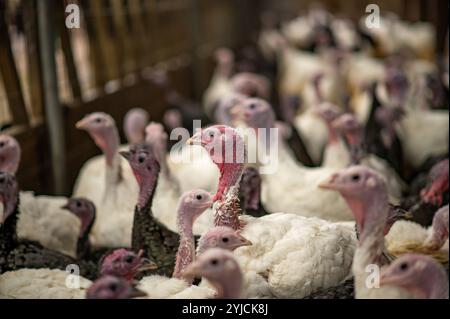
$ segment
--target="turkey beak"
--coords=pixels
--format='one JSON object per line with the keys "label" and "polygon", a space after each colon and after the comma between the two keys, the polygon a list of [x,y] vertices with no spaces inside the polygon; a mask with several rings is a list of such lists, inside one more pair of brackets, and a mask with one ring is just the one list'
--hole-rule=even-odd
{"label": "turkey beak", "polygon": [[317,186],[322,189],[333,190],[338,190],[338,186],[335,182],[338,176],[338,174],[334,174],[327,180],[322,182]]}
{"label": "turkey beak", "polygon": [[144,291],[140,290],[137,288],[133,286],[132,288],[131,286],[131,292],[130,290],[129,298],[146,297],[147,295]]}
{"label": "turkey beak", "polygon": [[86,130],[88,122],[88,118],[84,118],[80,120],[76,123],[75,127],[78,129],[82,130]]}
{"label": "turkey beak", "polygon": [[381,270],[379,285],[381,286],[385,285],[396,284],[398,280],[397,279],[395,275],[391,274],[391,272],[388,266],[388,269],[385,269],[387,268]]}
{"label": "turkey beak", "polygon": [[128,151],[121,151],[118,153],[128,161],[130,161],[131,155],[132,154]]}
{"label": "turkey beak", "polygon": [[196,133],[190,138],[186,141],[186,144],[189,145],[202,145],[201,138],[201,137],[200,133]]}
{"label": "turkey beak", "polygon": [[158,267],[155,263],[150,260],[146,258],[143,258],[142,263],[142,264],[138,269],[138,270],[136,271],[141,272],[149,270],[154,270],[158,268]]}
{"label": "turkey beak", "polygon": [[243,121],[247,120],[249,118],[249,114],[239,106],[235,106],[230,110],[230,114],[234,120],[238,120]]}
{"label": "turkey beak", "polygon": [[411,212],[404,209],[400,207],[396,207],[394,208],[395,212],[395,218],[399,220],[411,220],[413,219],[413,215]]}
{"label": "turkey beak", "polygon": [[238,234],[238,238],[239,238],[241,242],[239,246],[237,247],[250,246],[254,244],[249,240],[242,236],[243,235]]}

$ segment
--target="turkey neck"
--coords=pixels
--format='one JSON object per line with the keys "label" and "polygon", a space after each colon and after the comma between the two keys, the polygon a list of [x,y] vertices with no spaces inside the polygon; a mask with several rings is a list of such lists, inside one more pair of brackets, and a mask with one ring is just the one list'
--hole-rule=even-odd
{"label": "turkey neck", "polygon": [[88,219],[81,218],[81,228],[80,235],[77,242],[77,259],[81,259],[85,257],[90,254],[92,248],[90,243],[89,236],[91,230],[95,221],[95,214],[92,216],[84,216]]}
{"label": "turkey neck", "polygon": [[[9,202],[15,202],[13,211],[10,215],[0,227],[0,252],[7,252],[11,250],[18,243],[17,228],[17,224],[19,213],[19,197],[18,194],[15,200]],[[4,213],[8,209],[5,204]]]}
{"label": "turkey neck", "polygon": [[112,191],[115,187],[121,180],[122,177],[121,172],[121,160],[119,152],[118,154],[119,145],[120,141],[118,132],[116,126],[110,130],[112,131],[107,133],[101,138],[97,138],[94,136],[96,143],[102,150],[105,156],[106,164],[105,183],[106,181],[105,192],[105,196]]}
{"label": "turkey neck", "polygon": [[[358,201],[346,200],[353,212],[359,210],[359,216],[357,224],[360,235],[359,243],[355,251],[352,268],[355,278],[355,290],[361,294],[369,293],[378,289],[368,289],[366,286],[366,280],[371,273],[365,270],[370,265],[382,266],[385,248],[384,241],[384,232],[386,225],[388,212],[387,195],[385,192],[373,196],[363,203]],[[361,216],[367,216],[363,219],[365,220],[361,221]]]}
{"label": "turkey neck", "polygon": [[236,299],[240,297],[240,293],[242,284],[242,274],[239,272],[225,278],[222,278],[222,281],[219,283],[212,283],[214,287],[215,287],[217,291],[217,295],[216,295],[218,299]]}
{"label": "turkey neck", "polygon": [[219,166],[221,175],[220,176],[218,191],[214,198],[218,198],[218,203],[215,210],[214,223],[215,226],[225,226],[230,227],[236,230],[242,228],[242,226],[239,220],[239,216],[241,213],[239,195],[239,182],[244,168],[244,164],[234,163],[223,163]]}
{"label": "turkey neck", "polygon": [[[173,277],[179,278],[183,270],[194,261],[195,253],[195,241],[193,233],[193,222],[195,221],[190,218],[186,219],[185,217],[178,214],[177,225],[178,223],[178,229],[180,236],[180,242],[179,247],[177,253],[174,272]],[[192,285],[193,278],[190,278],[186,280]]]}
{"label": "turkey neck", "polygon": [[132,233],[132,248],[136,251],[143,249],[147,256],[153,260],[158,266],[156,273],[170,277],[173,272],[176,252],[179,241],[179,235],[170,230],[155,219],[151,211],[154,194],[157,184],[157,178],[147,179],[140,181],[140,191],[138,203],[135,208]]}

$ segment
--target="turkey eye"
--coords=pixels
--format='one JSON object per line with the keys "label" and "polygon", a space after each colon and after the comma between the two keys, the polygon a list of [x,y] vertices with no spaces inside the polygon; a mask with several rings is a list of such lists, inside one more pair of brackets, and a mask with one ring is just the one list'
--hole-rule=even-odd
{"label": "turkey eye", "polygon": [[400,269],[403,271],[407,270],[408,268],[408,264],[407,263],[403,263],[400,265]]}
{"label": "turkey eye", "polygon": [[214,136],[214,132],[209,132],[208,134],[210,138],[213,138]]}
{"label": "turkey eye", "polygon": [[96,118],[95,121],[97,123],[101,123],[102,121],[102,119],[100,118]]}
{"label": "turkey eye", "polygon": [[358,174],[354,174],[356,175],[352,175],[351,180],[357,182],[355,181],[359,181],[360,177]]}
{"label": "turkey eye", "polygon": [[5,182],[5,178],[3,177],[4,176],[0,177],[0,184],[3,184]]}
{"label": "turkey eye", "polygon": [[249,105],[250,110],[251,109],[255,109],[256,107],[257,106],[253,103]]}
{"label": "turkey eye", "polygon": [[4,142],[0,142],[0,148],[4,147],[5,143]]}
{"label": "turkey eye", "polygon": [[81,207],[81,202],[77,201],[76,203],[76,207],[79,207],[77,208]]}
{"label": "turkey eye", "polygon": [[212,263],[210,264],[214,266],[218,265],[218,260],[216,259],[212,259],[210,263]]}
{"label": "turkey eye", "polygon": [[222,241],[225,243],[226,243],[230,240],[226,237],[225,237],[221,239],[223,240]]}
{"label": "turkey eye", "polygon": [[128,263],[132,263],[134,261],[134,257],[131,255],[127,256],[126,256],[124,260],[124,261]]}
{"label": "turkey eye", "polygon": [[109,290],[113,291],[113,292],[117,290],[118,289],[118,285],[115,283],[111,283],[109,286]]}
{"label": "turkey eye", "polygon": [[201,200],[202,198],[202,196],[201,195],[197,195],[196,198],[197,200]]}
{"label": "turkey eye", "polygon": [[138,162],[140,163],[144,163],[145,159],[143,156],[141,156],[138,158]]}

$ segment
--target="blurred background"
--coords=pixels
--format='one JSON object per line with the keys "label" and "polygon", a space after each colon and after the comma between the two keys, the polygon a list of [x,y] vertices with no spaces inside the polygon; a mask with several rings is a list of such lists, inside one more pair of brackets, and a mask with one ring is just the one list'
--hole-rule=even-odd
{"label": "blurred background", "polygon": [[[214,68],[214,51],[220,47],[230,47],[242,59],[250,59],[258,38],[262,13],[273,12],[280,22],[290,20],[314,6],[322,6],[338,17],[345,17],[357,22],[365,13],[367,1],[330,0],[322,2],[293,0],[159,0],[0,0],[0,125],[2,132],[15,135],[22,147],[22,159],[18,177],[23,189],[32,189],[39,193],[68,195],[80,168],[86,160],[101,152],[84,132],[75,129],[75,123],[86,114],[95,111],[103,111],[112,115],[120,128],[124,116],[130,108],[139,107],[146,109],[152,121],[160,121],[169,103],[161,86],[161,73],[166,74],[173,88],[182,95],[194,101],[199,101],[212,76]],[[435,27],[437,53],[445,51],[448,26],[448,0],[380,0],[371,2],[378,4],[382,12],[393,12],[401,18],[412,22],[428,21]],[[79,4],[81,16],[80,28],[68,29],[65,25],[67,4]]]}

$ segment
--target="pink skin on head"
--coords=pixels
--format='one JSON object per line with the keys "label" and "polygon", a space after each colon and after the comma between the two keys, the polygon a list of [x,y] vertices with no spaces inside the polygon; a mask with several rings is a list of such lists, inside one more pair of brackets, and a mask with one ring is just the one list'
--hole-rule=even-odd
{"label": "pink skin on head", "polygon": [[167,135],[162,124],[154,122],[152,122],[146,126],[145,131],[146,136],[145,137],[145,142],[151,145],[155,155],[156,156],[161,167],[167,175],[169,173],[167,168],[166,159],[166,148],[168,136]]}
{"label": "pink skin on head", "polygon": [[420,194],[422,201],[426,203],[430,203],[438,206],[442,205],[443,199],[443,194],[449,190],[449,159],[444,159],[438,163],[433,166],[428,176],[428,180],[429,186],[423,189]]}
{"label": "pink skin on head", "polygon": [[267,78],[251,73],[243,72],[237,74],[232,77],[231,82],[234,91],[249,97],[258,97],[266,99],[270,98],[270,84]]}
{"label": "pink skin on head", "polygon": [[345,113],[335,119],[331,124],[334,129],[342,134],[345,138],[350,147],[350,151],[352,159],[352,162],[356,163],[359,162],[363,154],[362,146],[363,136],[363,128],[361,124],[358,120],[355,115],[349,113]]}
{"label": "pink skin on head", "polygon": [[195,254],[195,241],[192,228],[195,221],[206,209],[212,206],[213,202],[210,194],[203,190],[194,190],[183,194],[180,200],[177,217],[178,230],[180,234],[180,244],[177,253],[175,266],[173,274],[173,277],[180,278],[181,276],[181,272],[194,260]]}
{"label": "pink skin on head", "polygon": [[171,130],[176,129],[174,128],[182,127],[183,125],[182,119],[182,115],[180,111],[175,109],[171,109],[164,112],[163,119],[164,124]]}
{"label": "pink skin on head", "polygon": [[381,270],[380,283],[381,286],[397,286],[407,290],[417,298],[424,299],[439,299],[448,298],[448,279],[445,271],[443,267],[431,257],[425,255],[413,254],[405,254],[398,258],[391,264]]}
{"label": "pink skin on head", "polygon": [[244,166],[246,155],[245,145],[243,139],[239,135],[236,130],[228,126],[222,125],[215,125],[198,131],[187,143],[201,145],[207,150],[213,162],[216,164],[220,171],[220,178],[217,192],[212,201],[217,201],[222,200],[223,196],[231,187],[236,185],[241,177]]}
{"label": "pink skin on head", "polygon": [[388,95],[395,105],[400,105],[403,103],[408,87],[408,81],[405,75],[397,68],[391,68],[393,67],[387,69],[386,81],[385,83]]}
{"label": "pink skin on head", "polygon": [[225,97],[220,100],[215,111],[214,115],[216,123],[227,125],[231,125],[233,116],[232,115],[232,110],[235,106],[246,98],[244,95],[237,93],[231,93]]}
{"label": "pink skin on head", "polygon": [[140,144],[131,146],[129,151],[120,153],[129,163],[131,167],[139,186],[139,194],[137,206],[142,210],[148,203],[155,189],[160,169],[160,165],[155,154],[155,152],[150,144]]}
{"label": "pink skin on head", "polygon": [[433,216],[432,228],[430,236],[426,239],[425,246],[426,246],[433,250],[439,250],[445,243],[449,236],[449,205],[447,204],[446,206],[442,207],[436,212],[434,218]]}
{"label": "pink skin on head", "polygon": [[183,276],[193,277],[196,276],[206,278],[216,289],[218,298],[234,299],[240,297],[243,276],[238,263],[231,252],[218,248],[211,248],[197,258],[197,260],[193,263],[184,271]]}
{"label": "pink skin on head", "polygon": [[355,115],[349,113],[345,113],[338,117],[332,121],[332,126],[337,130],[341,132],[346,138],[348,142],[351,146],[358,146],[361,144],[362,140],[363,129],[361,124],[358,120]]}
{"label": "pink skin on head", "polygon": [[129,282],[121,278],[116,277],[112,276],[103,276],[92,284],[87,291],[86,296],[87,299],[126,299],[140,297],[144,297],[147,295],[136,288]]}
{"label": "pink skin on head", "polygon": [[326,125],[328,129],[328,143],[333,144],[338,142],[338,133],[336,128],[332,124],[333,121],[338,118],[341,114],[339,108],[335,105],[331,103],[326,102],[320,104],[314,109],[314,113],[319,116],[324,120]]}
{"label": "pink skin on head", "polygon": [[68,210],[80,219],[81,223],[81,229],[79,237],[83,237],[88,230],[92,225],[95,219],[96,213],[96,209],[94,204],[89,200],[85,198],[70,198],[67,204],[61,208]]}
{"label": "pink skin on head", "polygon": [[388,107],[384,106],[386,107],[377,108],[375,116],[378,123],[383,126],[381,133],[383,144],[388,148],[390,148],[395,138],[396,131],[395,130],[395,124],[401,119],[404,114],[403,108],[399,107]]}
{"label": "pink skin on head", "polygon": [[119,137],[114,119],[109,115],[105,113],[101,112],[96,112],[85,116],[84,118],[76,123],[76,128],[87,131],[94,141],[98,147],[102,150],[105,155],[108,166],[112,167],[113,165],[114,158],[117,152],[120,143]]}
{"label": "pink skin on head", "polygon": [[384,180],[374,171],[364,166],[352,166],[337,173],[333,174],[329,180],[318,185],[324,189],[328,189],[338,191],[351,209],[356,221],[360,235],[360,242],[362,242],[372,231],[376,226],[381,225],[384,232],[388,214],[388,203],[386,187]]}
{"label": "pink skin on head", "polygon": [[18,184],[16,178],[12,174],[5,172],[0,172],[0,201],[3,205],[4,209],[3,210],[3,216],[0,220],[0,225],[4,223],[7,219],[14,212],[18,199],[19,193]]}
{"label": "pink skin on head", "polygon": [[144,138],[144,131],[148,121],[149,117],[148,112],[143,109],[139,108],[134,108],[128,111],[124,119],[124,131],[129,144],[134,144],[143,142]]}
{"label": "pink skin on head", "polygon": [[197,144],[203,146],[209,154],[211,159],[218,167],[220,172],[220,176],[217,191],[213,199],[214,202],[219,201],[215,208],[214,221],[214,226],[228,226],[234,229],[241,229],[244,225],[239,219],[240,211],[238,191],[240,178],[241,178],[246,158],[246,150],[244,141],[234,128],[222,125],[215,125],[199,131],[186,143],[191,144]]}
{"label": "pink skin on head", "polygon": [[221,74],[226,77],[230,77],[232,73],[234,62],[234,56],[233,52],[229,49],[225,48],[221,48],[217,50],[216,49],[215,56],[217,63],[217,68],[220,74]]}
{"label": "pink skin on head", "polygon": [[129,281],[133,280],[136,275],[140,272],[146,270],[155,269],[156,265],[149,260],[143,257],[143,251],[141,250],[137,254],[130,250],[122,248],[123,249],[117,249],[103,259],[100,269],[100,275],[110,275],[118,277],[123,278]]}
{"label": "pink skin on head", "polygon": [[240,103],[235,106],[231,112],[234,122],[242,121],[251,128],[255,129],[257,134],[259,128],[267,129],[275,127],[275,116],[271,107],[269,103],[259,98],[249,98],[244,100]]}
{"label": "pink skin on head", "polygon": [[202,235],[198,243],[197,254],[198,256],[202,254],[209,249],[214,248],[221,248],[229,251],[233,251],[239,247],[248,246],[252,245],[251,241],[248,240],[240,234],[240,231],[235,230],[229,227],[222,226],[218,226],[211,229],[206,233]]}
{"label": "pink skin on head", "polygon": [[12,174],[16,173],[19,166],[21,155],[21,151],[20,146],[16,139],[11,136],[7,135],[0,134],[0,171],[7,172]]}

